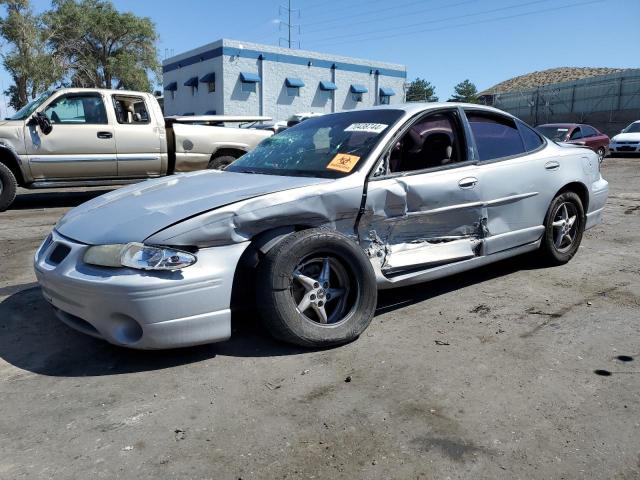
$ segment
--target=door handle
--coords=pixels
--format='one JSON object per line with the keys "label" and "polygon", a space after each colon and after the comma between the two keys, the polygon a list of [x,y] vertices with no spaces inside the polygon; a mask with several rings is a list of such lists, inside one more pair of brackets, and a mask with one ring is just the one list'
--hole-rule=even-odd
{"label": "door handle", "polygon": [[559,162],[555,161],[550,161],[546,163],[544,168],[547,170],[555,170],[559,169],[560,165]]}
{"label": "door handle", "polygon": [[459,187],[462,189],[469,189],[474,188],[477,183],[478,183],[478,179],[474,177],[468,177],[461,179],[458,183]]}
{"label": "door handle", "polygon": [[104,139],[109,139],[113,137],[113,133],[109,132],[102,131],[97,133],[97,138]]}

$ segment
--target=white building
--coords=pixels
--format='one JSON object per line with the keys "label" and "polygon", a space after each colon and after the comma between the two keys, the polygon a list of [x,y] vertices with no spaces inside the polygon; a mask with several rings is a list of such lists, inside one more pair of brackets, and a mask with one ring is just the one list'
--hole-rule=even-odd
{"label": "white building", "polygon": [[223,39],[166,59],[163,64],[165,115],[203,114],[236,115],[264,115],[282,121],[297,112],[310,112],[326,113],[388,103],[400,103],[404,101],[404,84],[406,80],[406,66],[400,65],[237,41]]}

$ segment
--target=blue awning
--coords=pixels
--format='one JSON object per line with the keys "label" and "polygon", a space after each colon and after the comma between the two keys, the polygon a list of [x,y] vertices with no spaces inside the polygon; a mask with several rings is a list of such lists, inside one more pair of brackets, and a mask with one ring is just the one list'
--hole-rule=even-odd
{"label": "blue awning", "polygon": [[258,83],[261,81],[260,76],[254,73],[248,72],[241,72],[240,74],[240,78],[243,83]]}
{"label": "blue awning", "polygon": [[172,82],[170,83],[164,87],[164,90],[167,91],[177,91],[177,82]]}
{"label": "blue awning", "polygon": [[184,82],[184,86],[193,87],[197,87],[198,85],[198,77],[191,77],[186,81]]}
{"label": "blue awning", "polygon": [[216,110],[209,110],[205,112],[205,115],[216,115]]}
{"label": "blue awning", "polygon": [[326,91],[330,91],[337,90],[337,87],[335,83],[328,81],[320,81],[320,89]]}
{"label": "blue awning", "polygon": [[204,76],[200,78],[200,82],[203,83],[214,83],[215,81],[215,72],[211,72],[204,75]]}
{"label": "blue awning", "polygon": [[359,94],[367,93],[368,91],[368,89],[362,85],[356,84],[352,84],[350,88],[350,90],[352,93]]}
{"label": "blue awning", "polygon": [[392,88],[388,87],[381,87],[380,90],[380,96],[393,96],[395,95],[395,91]]}
{"label": "blue awning", "polygon": [[296,88],[300,88],[305,86],[304,82],[300,79],[299,78],[287,77],[285,80],[286,86],[289,87]]}

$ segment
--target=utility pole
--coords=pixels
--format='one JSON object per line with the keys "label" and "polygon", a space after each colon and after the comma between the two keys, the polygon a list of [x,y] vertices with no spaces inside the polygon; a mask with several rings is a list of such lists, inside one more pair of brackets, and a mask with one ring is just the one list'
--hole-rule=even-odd
{"label": "utility pole", "polygon": [[[283,12],[286,12],[287,17],[287,21],[281,20],[280,19],[279,26],[280,31],[284,24],[287,28],[288,34],[287,38],[279,37],[279,44],[283,39],[291,50],[292,47],[292,29],[297,28],[298,34],[299,36],[300,32],[300,25],[296,25],[292,24],[292,13],[295,12],[297,13],[297,17],[300,18],[300,9],[291,9],[291,0],[288,0],[287,6],[280,6],[279,11],[279,15],[282,15]],[[298,40],[298,48],[301,46]]]}

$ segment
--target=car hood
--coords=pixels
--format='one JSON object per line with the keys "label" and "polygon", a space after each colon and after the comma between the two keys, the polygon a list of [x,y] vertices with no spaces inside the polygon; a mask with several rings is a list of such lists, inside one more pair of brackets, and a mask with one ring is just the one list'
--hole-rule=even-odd
{"label": "car hood", "polygon": [[180,221],[211,210],[243,200],[267,194],[332,181],[324,178],[292,177],[213,171],[201,171],[146,181],[113,191],[86,202],[67,213],[56,225],[56,231],[73,240],[88,244],[107,244],[140,242],[157,232]]}
{"label": "car hood", "polygon": [[640,142],[640,132],[635,132],[633,133],[621,133],[613,137],[611,140],[616,142],[621,141],[633,141]]}

